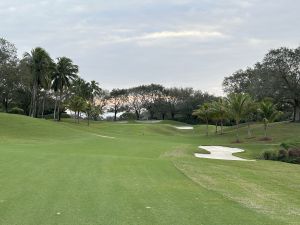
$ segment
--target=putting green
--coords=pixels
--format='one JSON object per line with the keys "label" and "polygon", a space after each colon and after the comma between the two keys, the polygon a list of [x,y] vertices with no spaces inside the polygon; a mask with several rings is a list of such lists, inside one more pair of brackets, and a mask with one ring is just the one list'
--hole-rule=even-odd
{"label": "putting green", "polygon": [[[204,127],[198,126],[193,130],[179,130],[173,127],[183,125],[173,122],[164,122],[149,124],[132,122],[126,123],[92,122],[89,128],[84,121],[77,125],[71,119],[59,123],[0,113],[0,224],[29,225],[35,224],[46,225],[58,224],[83,225],[89,224],[118,225],[151,225],[197,225],[204,224],[241,225],[254,224],[269,225],[299,224],[300,218],[300,166],[268,161],[246,162],[236,162],[194,158],[192,154],[198,150],[198,145],[229,145],[234,139],[234,133],[230,128],[226,129],[226,134],[222,136],[213,135],[213,126],[209,138],[204,135]],[[258,156],[263,150],[278,148],[279,143],[283,140],[293,141],[300,140],[300,124],[274,124],[270,131],[274,137],[273,142],[265,143],[259,142],[254,139],[245,140],[244,144],[232,145],[245,149],[246,153],[238,153],[239,157],[252,158]],[[254,133],[259,136],[262,132],[261,125],[255,125]],[[242,137],[246,135],[246,131],[242,130]]]}

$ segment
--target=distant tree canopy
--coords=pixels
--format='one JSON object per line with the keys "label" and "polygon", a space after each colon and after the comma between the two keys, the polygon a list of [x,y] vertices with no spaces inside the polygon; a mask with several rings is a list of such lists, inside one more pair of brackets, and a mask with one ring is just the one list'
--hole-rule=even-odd
{"label": "distant tree canopy", "polygon": [[0,96],[3,108],[5,112],[8,112],[9,106],[9,105],[13,100],[14,96],[13,96],[16,91],[20,85],[19,81],[20,82],[18,70],[18,65],[19,61],[17,57],[17,50],[15,46],[4,39],[0,37],[0,90],[1,96]]}
{"label": "distant tree canopy", "polygon": [[258,103],[270,98],[273,105],[266,105],[272,110],[276,108],[284,113],[282,117],[286,119],[291,118],[295,121],[300,121],[300,47],[296,49],[283,48],[272,50],[266,55],[262,61],[244,70],[239,70],[224,80],[223,87],[229,98],[222,98],[191,88],[165,87],[159,84],[153,84],[141,85],[124,89],[114,89],[110,91],[105,90],[95,81],[86,81],[79,76],[79,67],[69,58],[64,56],[53,60],[46,50],[40,47],[34,48],[20,59],[18,58],[16,46],[1,37],[0,42],[0,89],[1,111],[28,115],[33,117],[50,118],[59,121],[62,114],[67,112],[79,121],[82,117],[88,121],[102,119],[101,115],[112,112],[114,120],[123,119],[157,119],[161,120],[170,119],[193,124],[201,121],[207,124],[215,124],[217,133],[219,124],[222,128],[224,123],[230,124],[247,122],[249,127],[249,136],[251,136],[250,123],[255,120],[259,120],[257,111]]}
{"label": "distant tree canopy", "polygon": [[282,48],[271,50],[267,53],[262,61],[244,70],[239,70],[229,77],[226,77],[223,83],[224,89],[226,93],[247,93],[256,100],[262,100],[266,98],[271,98],[280,106],[281,110],[290,113],[293,120],[299,122],[300,120],[300,47],[296,48],[297,49]]}

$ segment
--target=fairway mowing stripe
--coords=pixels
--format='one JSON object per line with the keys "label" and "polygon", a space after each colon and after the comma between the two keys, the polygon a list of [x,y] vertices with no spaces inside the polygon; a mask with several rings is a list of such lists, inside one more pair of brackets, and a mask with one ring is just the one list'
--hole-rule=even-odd
{"label": "fairway mowing stripe", "polygon": [[95,136],[102,137],[102,138],[115,139],[115,137],[107,136],[95,134]]}

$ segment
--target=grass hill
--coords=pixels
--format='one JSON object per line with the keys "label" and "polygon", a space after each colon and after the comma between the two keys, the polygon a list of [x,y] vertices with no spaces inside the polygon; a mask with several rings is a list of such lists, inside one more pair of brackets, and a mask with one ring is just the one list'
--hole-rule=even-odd
{"label": "grass hill", "polygon": [[60,224],[79,225],[83,224],[160,225],[197,225],[201,224],[246,225],[271,225],[300,224],[300,165],[260,160],[253,162],[237,162],[194,158],[193,153],[198,151],[198,145],[220,145],[241,147],[247,151],[237,155],[247,158],[259,158],[262,152],[269,149],[278,149],[281,142],[300,142],[300,124],[284,123],[272,124],[269,131],[272,141],[266,142],[258,141],[263,134],[262,125],[257,124],[252,127],[255,138],[246,139],[246,127],[241,129],[242,144],[233,144],[235,132],[233,128],[225,128],[225,135],[214,135],[214,126],[210,127],[210,135],[205,137],[205,126],[195,126],[195,130],[177,130],[173,122],[162,122],[153,124],[132,122],[133,123],[92,122],[89,128],[85,122],[77,124],[70,120],[56,122],[0,113],[0,224],[30,225],[35,224],[45,225]]}

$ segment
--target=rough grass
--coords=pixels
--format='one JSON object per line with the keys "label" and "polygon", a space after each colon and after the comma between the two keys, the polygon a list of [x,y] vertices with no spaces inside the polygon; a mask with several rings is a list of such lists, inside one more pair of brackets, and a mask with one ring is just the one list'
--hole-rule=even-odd
{"label": "rough grass", "polygon": [[[172,128],[173,123],[165,122],[154,124],[99,122],[92,122],[89,128],[83,120],[79,125],[68,119],[60,123],[0,113],[0,224],[29,225],[35,224],[46,225],[58,224],[83,225],[103,224],[138,225],[150,224],[175,225],[213,224],[232,225],[251,224],[266,225],[299,224],[300,216],[300,169],[299,165],[268,161],[246,162],[233,162],[194,158],[193,153],[198,151],[198,145],[214,145],[237,146],[247,151],[237,155],[247,158],[258,158],[263,151],[270,149],[278,149],[281,142],[300,142],[300,124],[281,123],[272,125],[269,132],[272,142],[257,141],[264,135],[260,123],[253,126],[254,139],[246,139],[246,128],[241,129],[242,144],[231,144],[235,137],[234,128],[225,128],[225,135],[214,135],[214,126],[210,127],[210,135],[205,137],[205,126],[196,126],[194,130],[183,131]],[[114,139],[104,138],[96,135],[116,137]]]}

